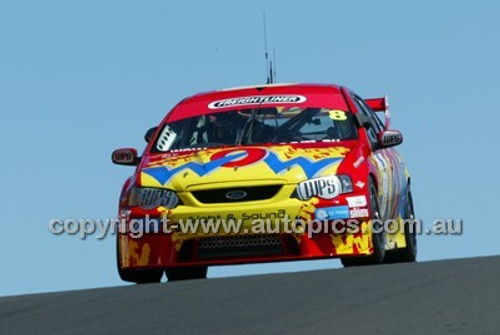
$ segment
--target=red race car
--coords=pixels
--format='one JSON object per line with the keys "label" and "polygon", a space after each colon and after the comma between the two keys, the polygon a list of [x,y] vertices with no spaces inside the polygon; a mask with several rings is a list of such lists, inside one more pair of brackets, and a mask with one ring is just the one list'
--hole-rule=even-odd
{"label": "red race car", "polygon": [[[112,154],[113,163],[137,166],[134,173],[124,184],[119,201],[120,228],[117,241],[118,272],[123,280],[140,283],[160,281],[164,271],[169,281],[206,277],[207,267],[212,265],[333,258],[339,258],[347,266],[416,260],[416,233],[410,229],[414,215],[410,187],[410,177],[403,161],[393,147],[402,143],[402,134],[389,128],[389,116],[386,98],[363,99],[345,87],[334,85],[296,84],[274,84],[202,93],[185,99],[171,110],[160,124],[146,133],[147,147],[140,158],[133,148],[117,149]],[[382,112],[380,119],[375,112]]]}

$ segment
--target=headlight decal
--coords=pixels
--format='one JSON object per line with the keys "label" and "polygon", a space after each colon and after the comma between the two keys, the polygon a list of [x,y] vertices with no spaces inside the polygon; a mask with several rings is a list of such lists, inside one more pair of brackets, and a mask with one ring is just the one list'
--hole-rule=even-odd
{"label": "headlight decal", "polygon": [[351,178],[346,175],[330,175],[328,176],[320,177],[307,180],[298,184],[296,191],[297,197],[302,200],[307,200],[315,196],[323,199],[330,200],[342,193],[348,193],[353,191]]}
{"label": "headlight decal", "polygon": [[341,193],[341,184],[339,180],[336,176],[332,175],[330,176],[320,177],[311,179],[300,183],[297,188],[297,193],[298,197],[302,200],[306,200],[312,198],[313,196],[317,196],[324,199],[333,199]]}
{"label": "headlight decal", "polygon": [[167,189],[157,188],[134,188],[132,192],[131,197],[130,206],[139,206],[144,209],[152,209],[161,206],[169,209],[174,208],[178,205],[179,201],[177,194],[173,191]]}

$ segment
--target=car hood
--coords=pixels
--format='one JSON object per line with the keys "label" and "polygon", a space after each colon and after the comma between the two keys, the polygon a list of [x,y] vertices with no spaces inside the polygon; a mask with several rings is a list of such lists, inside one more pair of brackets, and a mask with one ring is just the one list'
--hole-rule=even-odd
{"label": "car hood", "polygon": [[180,191],[185,191],[193,187],[203,186],[226,187],[236,184],[254,185],[259,184],[295,184],[314,177],[335,173],[346,154],[351,151],[355,141],[345,141],[345,142],[293,144],[288,144],[268,146],[249,146],[214,148],[195,150],[170,152],[162,154],[149,154],[144,157],[137,171],[137,179],[139,186],[148,187],[162,187]]}

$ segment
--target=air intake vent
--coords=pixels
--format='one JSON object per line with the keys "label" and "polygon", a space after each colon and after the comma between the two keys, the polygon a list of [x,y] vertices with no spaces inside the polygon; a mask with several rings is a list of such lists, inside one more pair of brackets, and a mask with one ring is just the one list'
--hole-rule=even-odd
{"label": "air intake vent", "polygon": [[234,257],[243,257],[260,256],[282,254],[283,252],[283,244],[279,234],[260,234],[258,235],[247,235],[225,236],[203,238],[198,241],[198,258],[201,259],[219,258]]}
{"label": "air intake vent", "polygon": [[268,185],[264,186],[238,187],[218,189],[195,191],[192,192],[193,196],[201,203],[217,203],[240,202],[263,200],[272,198],[278,193],[282,186],[283,185]]}

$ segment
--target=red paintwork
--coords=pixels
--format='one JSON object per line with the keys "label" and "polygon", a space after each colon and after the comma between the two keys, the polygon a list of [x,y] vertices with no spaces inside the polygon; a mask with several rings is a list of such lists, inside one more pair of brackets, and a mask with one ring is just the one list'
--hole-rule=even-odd
{"label": "red paintwork", "polygon": [[[312,106],[322,106],[328,108],[346,110],[346,104],[341,92],[341,87],[333,85],[321,85],[302,84],[290,86],[270,86],[263,89],[255,88],[246,88],[234,90],[222,91],[217,91],[200,94],[187,98],[178,104],[167,117],[168,122],[172,122],[191,117],[210,113],[227,111],[236,108],[233,106],[212,110],[208,108],[208,104],[214,101],[238,97],[264,95],[297,94],[306,96],[308,100],[302,104],[293,104],[293,106],[301,107],[305,105]],[[285,103],[280,103],[277,105],[288,105]]]}
{"label": "red paintwork", "polygon": [[370,108],[375,111],[386,111],[387,107],[386,102],[386,98],[374,98],[372,99],[364,99],[367,104]]}

